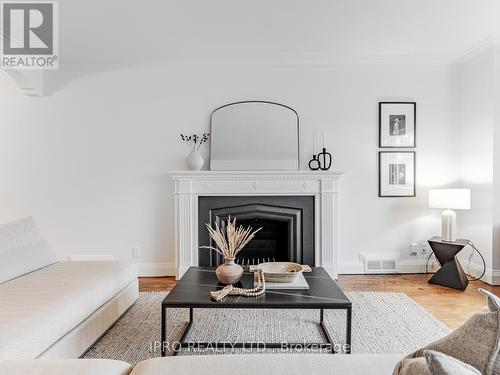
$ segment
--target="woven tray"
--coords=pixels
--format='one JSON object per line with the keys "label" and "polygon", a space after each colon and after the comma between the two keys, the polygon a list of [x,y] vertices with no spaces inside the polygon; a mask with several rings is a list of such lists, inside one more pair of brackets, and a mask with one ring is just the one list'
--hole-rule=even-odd
{"label": "woven tray", "polygon": [[288,283],[296,281],[299,275],[304,272],[311,272],[311,268],[309,266],[291,262],[267,262],[265,263],[261,263],[257,265],[250,266],[250,271],[254,272],[261,268],[264,272],[265,280],[270,282],[277,283]]}

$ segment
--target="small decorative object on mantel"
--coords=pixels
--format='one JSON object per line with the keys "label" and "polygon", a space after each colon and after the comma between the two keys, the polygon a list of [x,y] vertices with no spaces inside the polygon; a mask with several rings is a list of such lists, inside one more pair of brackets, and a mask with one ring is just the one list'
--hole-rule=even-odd
{"label": "small decorative object on mantel", "polygon": [[236,256],[254,237],[262,228],[255,230],[249,225],[246,229],[242,226],[236,227],[236,217],[232,221],[229,215],[225,231],[216,223],[215,229],[210,226],[210,224],[206,224],[210,236],[218,247],[208,246],[201,246],[201,248],[205,248],[213,250],[220,254],[224,257],[224,264],[220,265],[216,270],[217,277],[220,282],[227,285],[232,285],[237,283],[241,278],[243,274],[243,268],[234,262]]}
{"label": "small decorative object on mantel", "polygon": [[314,171],[318,170],[320,169],[320,165],[316,154],[313,154],[313,158],[309,161],[309,168]]}
{"label": "small decorative object on mantel", "polygon": [[205,160],[201,155],[199,151],[202,145],[208,141],[210,134],[208,133],[204,133],[200,136],[196,134],[192,135],[186,135],[180,134],[181,138],[188,146],[190,150],[190,154],[187,156],[186,160],[189,170],[200,170],[203,166]]}
{"label": "small decorative object on mantel", "polygon": [[323,148],[321,152],[317,155],[320,166],[320,169],[323,170],[329,170],[331,166],[332,162],[332,158],[331,154],[326,151],[326,148]]}
{"label": "small decorative object on mantel", "polygon": [[[322,151],[317,154],[313,154],[312,158],[309,162],[309,168],[314,171],[319,170],[330,170],[332,163],[332,155],[326,150],[325,143],[325,135],[323,131],[323,144]],[[316,139],[317,138],[313,137],[313,153],[316,149]]]}

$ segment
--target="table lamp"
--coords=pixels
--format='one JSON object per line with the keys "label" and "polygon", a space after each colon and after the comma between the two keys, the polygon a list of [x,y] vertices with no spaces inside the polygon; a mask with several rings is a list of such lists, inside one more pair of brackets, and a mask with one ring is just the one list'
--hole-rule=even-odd
{"label": "table lamp", "polygon": [[442,240],[448,242],[454,242],[456,239],[456,215],[453,209],[470,209],[470,189],[454,188],[447,189],[429,189],[429,208],[436,208],[445,209],[442,213]]}

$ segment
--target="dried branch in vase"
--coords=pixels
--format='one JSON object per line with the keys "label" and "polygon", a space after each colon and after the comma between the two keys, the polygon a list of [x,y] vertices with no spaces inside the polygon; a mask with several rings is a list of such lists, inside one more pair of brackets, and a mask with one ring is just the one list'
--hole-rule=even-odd
{"label": "dried branch in vase", "polygon": [[210,134],[208,133],[204,133],[200,136],[196,134],[190,135],[186,135],[180,134],[181,140],[185,142],[188,146],[191,152],[192,151],[198,151],[201,147],[202,145],[208,141]]}
{"label": "dried branch in vase", "polygon": [[236,217],[232,222],[229,216],[225,233],[216,222],[215,229],[208,224],[206,224],[209,234],[216,244],[218,248],[210,246],[201,246],[201,248],[205,248],[213,250],[220,254],[227,259],[233,259],[254,237],[256,233],[260,231],[262,227],[254,231],[250,225],[246,229],[241,225],[236,228]]}

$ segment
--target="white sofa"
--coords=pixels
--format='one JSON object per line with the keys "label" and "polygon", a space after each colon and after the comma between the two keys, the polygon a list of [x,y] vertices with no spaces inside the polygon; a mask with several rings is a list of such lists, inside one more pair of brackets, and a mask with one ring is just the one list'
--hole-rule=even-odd
{"label": "white sofa", "polygon": [[194,375],[217,375],[222,374],[245,375],[302,375],[306,374],[315,375],[390,375],[402,355],[321,354],[248,354],[247,355],[215,356],[185,356],[151,359],[138,363],[132,371],[130,375],[164,375],[171,374]]}
{"label": "white sofa", "polygon": [[33,360],[0,360],[0,375],[129,375],[133,368],[127,363],[113,360],[97,359],[87,359],[83,360],[73,359],[37,359]]}
{"label": "white sofa", "polygon": [[67,358],[78,358],[138,299],[138,283],[136,266],[116,261],[82,262],[58,262],[46,244],[39,236],[37,227],[32,218],[27,218],[0,226],[0,359]]}
{"label": "white sofa", "polygon": [[54,375],[148,375],[218,375],[222,374],[243,375],[302,375],[306,374],[317,375],[390,375],[401,355],[362,355],[302,354],[249,354],[243,355],[185,356],[158,358],[147,360],[139,363],[133,368],[124,362],[105,360],[62,360],[0,361],[0,375]]}

